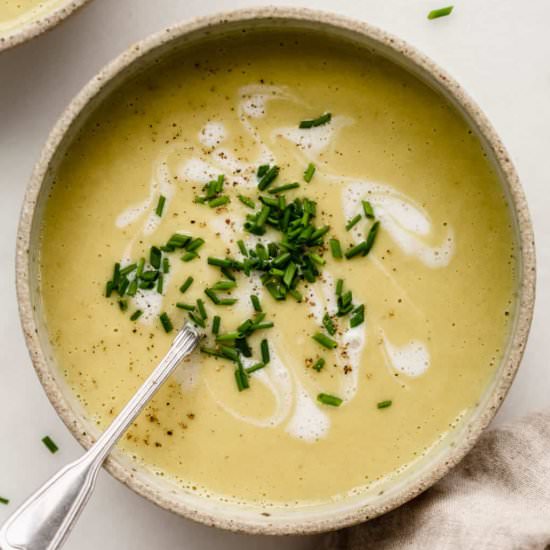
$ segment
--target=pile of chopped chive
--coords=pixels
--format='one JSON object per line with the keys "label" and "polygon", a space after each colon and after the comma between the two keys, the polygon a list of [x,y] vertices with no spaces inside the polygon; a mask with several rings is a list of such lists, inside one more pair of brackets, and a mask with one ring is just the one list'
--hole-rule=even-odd
{"label": "pile of chopped chive", "polygon": [[[257,171],[257,196],[253,198],[239,194],[239,201],[252,211],[245,216],[244,231],[256,236],[262,236],[269,232],[277,236],[271,240],[248,248],[242,240],[237,241],[240,257],[207,257],[207,264],[220,269],[221,280],[202,291],[214,306],[232,306],[238,301],[229,294],[238,284],[237,275],[249,277],[254,272],[259,274],[262,285],[275,300],[281,301],[290,296],[298,302],[302,301],[301,282],[312,283],[319,277],[326,262],[323,256],[328,248],[335,259],[350,259],[368,254],[374,245],[379,228],[372,206],[368,201],[362,201],[363,213],[366,219],[373,221],[363,241],[344,252],[338,239],[332,237],[326,247],[325,238],[330,229],[329,225],[316,226],[317,204],[306,197],[289,199],[287,193],[302,188],[299,182],[276,184],[280,171],[279,165],[260,165]],[[188,262],[198,257],[198,249],[205,243],[203,239],[175,233],[164,246],[151,246],[148,261],[143,257],[137,262],[122,267],[120,263],[115,264],[112,277],[107,284],[105,293],[107,297],[117,293],[120,311],[128,311],[128,299],[140,292],[152,291],[164,294],[164,275],[170,271],[169,254],[181,252],[181,261]],[[269,349],[267,340],[262,340],[260,348],[261,360],[245,368],[242,360],[253,356],[247,339],[256,331],[271,328],[274,324],[266,321],[258,296],[252,295],[250,299],[256,314],[231,332],[221,333],[222,317],[214,315],[210,324],[215,344],[200,348],[203,353],[235,363],[235,378],[239,392],[249,387],[249,375],[269,364]],[[337,317],[350,316],[349,325],[353,328],[363,323],[365,306],[353,304],[351,291],[343,292],[343,281],[339,279],[336,290],[338,306]],[[223,173],[203,186],[203,195],[195,197],[195,202],[214,208],[228,205],[231,198],[223,193],[225,180]],[[176,307],[187,312],[189,320],[205,330],[209,321],[203,300],[197,299],[195,303],[177,302]],[[332,338],[338,332],[334,321],[327,313],[322,321],[327,334],[318,331],[311,337],[324,348],[332,350],[338,347],[338,342]],[[330,112],[315,118],[299,122],[300,129],[311,129],[330,123],[332,116]],[[160,326],[169,334],[174,328],[174,324],[166,311],[159,315]],[[342,399],[321,393],[318,398],[320,402],[334,406],[340,406]],[[304,171],[303,180],[310,184],[316,171],[316,166],[310,162]],[[155,212],[160,218],[163,214],[166,198],[160,195]],[[362,217],[359,213],[346,224],[349,231],[361,221]],[[322,370],[326,361],[320,356],[311,367],[318,372]],[[189,276],[180,287],[180,293],[185,293],[194,281]],[[129,316],[132,321],[138,320],[144,311],[137,309]]]}

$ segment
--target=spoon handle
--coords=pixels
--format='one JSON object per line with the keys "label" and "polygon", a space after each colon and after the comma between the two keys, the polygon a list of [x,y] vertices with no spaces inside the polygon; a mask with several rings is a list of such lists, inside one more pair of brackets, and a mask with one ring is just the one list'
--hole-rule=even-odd
{"label": "spoon handle", "polygon": [[89,498],[94,487],[100,467],[111,450],[121,436],[184,357],[190,354],[198,343],[199,335],[193,327],[186,325],[177,335],[167,354],[112,423],[91,448],[80,458],[64,467],[24,502],[8,519],[0,530],[0,549],[5,550],[56,550],[61,546]]}

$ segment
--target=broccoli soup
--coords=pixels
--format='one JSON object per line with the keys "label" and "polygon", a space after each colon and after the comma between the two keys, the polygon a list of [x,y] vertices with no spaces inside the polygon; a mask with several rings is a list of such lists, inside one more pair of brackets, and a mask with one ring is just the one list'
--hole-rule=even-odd
{"label": "broccoli soup", "polygon": [[56,174],[45,211],[41,243],[41,292],[51,341],[59,367],[88,414],[101,429],[109,423],[164,354],[178,329],[187,321],[199,326],[204,335],[198,350],[181,366],[127,433],[120,447],[136,462],[190,490],[241,502],[312,504],[364,491],[412,467],[474,410],[495,373],[504,350],[515,306],[515,245],[507,200],[477,136],[446,99],[399,67],[373,53],[306,34],[268,34],[233,37],[187,49],[133,77],[96,108],[69,147]]}

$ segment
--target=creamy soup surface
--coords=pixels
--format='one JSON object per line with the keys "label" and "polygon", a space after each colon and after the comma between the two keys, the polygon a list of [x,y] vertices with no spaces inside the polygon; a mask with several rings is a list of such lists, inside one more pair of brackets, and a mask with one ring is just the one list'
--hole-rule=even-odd
{"label": "creamy soup surface", "polygon": [[[61,370],[83,406],[100,428],[106,427],[166,351],[189,312],[175,306],[205,301],[205,345],[213,347],[212,319],[221,317],[220,334],[228,333],[255,314],[249,295],[258,295],[266,321],[275,324],[248,337],[253,357],[242,359],[243,369],[259,362],[261,340],[268,340],[270,362],[248,376],[249,388],[239,392],[233,362],[196,351],[168,381],[120,444],[135,461],[191,490],[247,502],[307,504],[326,501],[371,488],[414,465],[474,409],[495,372],[503,353],[516,298],[515,250],[507,202],[477,137],[447,101],[402,69],[369,52],[311,36],[278,33],[225,39],[221,44],[198,46],[142,73],[116,91],[90,117],[62,161],[46,206],[41,245],[41,293],[52,345]],[[305,197],[316,202],[315,227],[329,225],[316,282],[299,281],[303,301],[274,299],[254,272],[249,276],[235,270],[236,287],[217,294],[239,300],[232,306],[215,305],[203,292],[225,278],[218,267],[207,264],[207,257],[244,259],[236,242],[242,240],[247,248],[281,239],[272,228],[260,237],[244,230],[246,216],[260,210],[257,169],[264,164],[280,166],[280,174],[270,188],[297,181],[300,187],[282,193],[288,202]],[[143,289],[124,300],[122,312],[116,291],[107,299],[105,289],[117,261],[124,267],[150,255],[150,247],[164,245],[175,232],[206,241],[192,261],[182,261],[185,250],[164,253],[170,264],[161,289]],[[369,255],[336,260],[327,245],[329,238],[338,238],[344,251],[363,241],[377,219],[378,234]],[[345,292],[352,291],[354,307],[365,304],[364,322],[350,329],[350,315],[337,317],[336,284],[343,279]],[[231,201],[216,208],[195,201],[206,183],[224,175],[223,193]],[[322,321],[327,313],[336,325],[336,349],[326,349],[311,337],[318,332],[329,335]],[[331,121],[312,128],[299,128],[299,122],[331,112]],[[167,334],[158,317],[165,312],[176,329]],[[338,407],[318,400],[321,392],[342,400]],[[363,215],[362,199],[372,204],[374,219]],[[309,184],[303,179],[309,163],[317,168]],[[255,210],[240,202],[238,194],[254,200]],[[161,217],[156,214],[160,195],[166,198]],[[179,289],[190,275],[194,282],[183,294]],[[360,221],[347,231],[345,225],[359,213]],[[326,362],[320,370],[312,368],[321,357]],[[136,310],[144,312],[136,321],[129,319]]]}
{"label": "creamy soup surface", "polygon": [[60,4],[60,0],[0,0],[0,35],[15,30],[19,27],[32,21],[46,14]]}

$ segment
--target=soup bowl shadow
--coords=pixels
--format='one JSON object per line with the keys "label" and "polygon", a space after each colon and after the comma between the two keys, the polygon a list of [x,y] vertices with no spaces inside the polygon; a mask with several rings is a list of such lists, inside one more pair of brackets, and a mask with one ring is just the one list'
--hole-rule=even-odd
{"label": "soup bowl shadow", "polygon": [[89,113],[110,93],[134,74],[174,51],[202,40],[214,40],[229,33],[276,29],[304,31],[324,34],[366,48],[396,63],[442,94],[455,106],[478,136],[498,175],[510,206],[518,252],[518,296],[516,310],[503,359],[478,405],[457,428],[432,449],[427,455],[382,488],[346,496],[330,502],[295,506],[264,506],[204,497],[182,488],[138,465],[121,451],[115,450],[104,466],[113,476],[141,495],[164,508],[196,521],[226,529],[257,534],[308,534],[328,531],[359,523],[387,512],[410,500],[432,485],[460,461],[471,448],[494,416],[508,391],[519,365],[526,342],[532,317],[535,291],[535,256],[532,227],[524,195],[514,168],[500,140],[484,115],[459,85],[429,59],[401,40],[365,23],[326,13],[304,9],[260,8],[196,19],[167,29],[134,45],[106,67],[84,87],[67,108],[51,132],[29,183],[23,205],[17,239],[17,289],[21,321],[34,367],[53,406],[78,441],[87,448],[96,440],[97,429],[68,387],[57,367],[50,345],[40,298],[39,261],[39,238],[44,207],[59,161]]}

